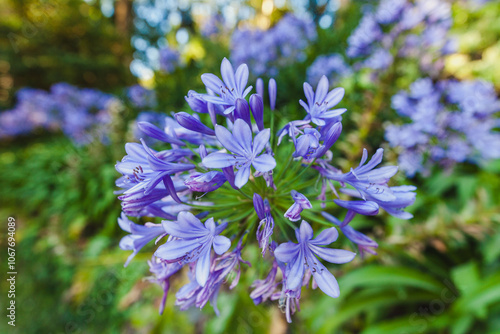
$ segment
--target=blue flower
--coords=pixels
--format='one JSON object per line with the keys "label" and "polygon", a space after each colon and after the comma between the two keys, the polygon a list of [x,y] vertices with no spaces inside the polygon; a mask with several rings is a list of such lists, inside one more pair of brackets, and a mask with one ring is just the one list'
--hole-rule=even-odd
{"label": "blue flower", "polygon": [[322,126],[344,113],[346,110],[345,108],[333,109],[343,98],[345,91],[343,88],[336,88],[328,92],[329,88],[329,83],[326,76],[322,76],[318,84],[316,92],[314,92],[310,84],[304,82],[304,92],[307,100],[307,104],[302,100],[299,101],[300,103],[308,113],[308,118],[314,123],[319,126]]}
{"label": "blue flower", "polygon": [[334,227],[324,230],[313,240],[313,231],[309,223],[303,220],[299,229],[294,230],[299,244],[290,242],[281,244],[276,248],[275,253],[276,259],[282,262],[286,263],[286,284],[288,289],[293,290],[300,287],[305,273],[306,268],[310,270],[319,288],[326,294],[337,299],[340,293],[338,284],[335,278],[317,258],[316,256],[328,262],[340,264],[352,261],[356,254],[345,250],[320,247],[330,244],[336,240],[338,236],[338,232]]}
{"label": "blue flower", "polygon": [[153,255],[152,260],[148,261],[148,264],[150,268],[150,272],[155,276],[151,281],[155,282],[161,286],[164,292],[159,311],[160,315],[164,313],[163,312],[165,307],[166,300],[170,286],[170,277],[182,269],[182,265],[178,263],[169,263],[154,256]]}
{"label": "blue flower", "polygon": [[200,96],[206,101],[217,105],[221,105],[225,107],[224,114],[229,114],[233,112],[235,108],[236,100],[240,98],[244,99],[251,90],[252,86],[247,87],[249,71],[246,64],[239,65],[235,73],[230,62],[225,58],[224,58],[221,65],[221,74],[223,81],[213,74],[209,73],[202,74],[201,78],[207,89],[210,90],[216,94],[216,96],[205,94]]}
{"label": "blue flower", "polygon": [[222,186],[226,182],[226,178],[222,172],[216,171],[210,171],[206,173],[201,173],[197,172],[190,175],[188,179],[184,181],[185,185],[192,191],[201,192],[207,193],[215,190]]}
{"label": "blue flower", "polygon": [[120,228],[131,234],[122,238],[120,242],[120,248],[124,250],[133,250],[133,252],[128,258],[124,266],[126,267],[135,255],[148,243],[152,240],[156,238],[166,234],[166,232],[162,225],[149,223],[145,225],[139,225],[134,223],[128,219],[126,215],[122,212],[121,216],[118,221]]}
{"label": "blue flower", "polygon": [[211,259],[211,248],[219,255],[224,253],[229,249],[231,242],[227,237],[219,235],[226,227],[227,223],[216,226],[213,218],[209,218],[203,225],[199,219],[189,212],[180,212],[176,222],[172,221],[163,221],[163,227],[168,234],[179,239],[169,241],[159,247],[154,255],[170,262],[180,262],[184,264],[196,261],[196,280],[200,286],[204,286],[208,279],[210,271]]}
{"label": "blue flower", "polygon": [[217,138],[223,146],[234,154],[220,153],[211,153],[202,160],[203,165],[209,168],[223,168],[232,166],[236,166],[238,170],[235,176],[235,185],[239,188],[243,187],[248,181],[250,174],[250,165],[253,165],[256,170],[263,173],[270,171],[276,166],[276,160],[268,153],[259,154],[269,142],[270,134],[269,128],[261,131],[256,135],[252,144],[252,133],[250,128],[246,122],[239,118],[235,122],[232,135],[227,129],[222,126],[218,125],[215,128]]}

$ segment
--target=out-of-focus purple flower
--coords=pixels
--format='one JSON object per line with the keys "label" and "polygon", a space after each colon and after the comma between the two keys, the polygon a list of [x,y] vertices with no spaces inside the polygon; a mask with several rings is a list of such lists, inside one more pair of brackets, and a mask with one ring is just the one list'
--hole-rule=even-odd
{"label": "out-of-focus purple flower", "polygon": [[169,262],[179,262],[183,264],[194,262],[196,261],[196,281],[200,286],[204,286],[208,279],[210,273],[211,259],[211,248],[219,255],[224,253],[230,248],[231,242],[227,237],[219,235],[226,227],[228,223],[224,223],[218,226],[215,223],[213,218],[209,218],[203,225],[199,219],[189,212],[180,212],[176,221],[163,221],[163,227],[167,233],[179,239],[171,240],[160,246],[155,253],[156,256]]}
{"label": "out-of-focus purple flower", "polygon": [[267,30],[260,30],[252,27],[236,29],[231,38],[231,60],[236,64],[248,64],[254,74],[259,76],[264,74],[274,76],[278,74],[278,70],[298,62],[304,61],[306,57],[306,51],[311,42],[317,38],[316,27],[313,21],[309,19],[300,19],[291,14],[287,14],[275,25]]}
{"label": "out-of-focus purple flower", "polygon": [[313,231],[310,225],[306,221],[302,221],[300,228],[296,229],[297,244],[290,242],[281,244],[276,248],[275,253],[276,259],[282,262],[286,263],[286,284],[288,289],[293,290],[301,285],[305,272],[306,268],[310,270],[319,288],[326,294],[337,299],[340,293],[339,287],[335,278],[317,258],[316,256],[328,262],[340,264],[352,261],[356,254],[347,250],[325,248],[319,246],[325,246],[330,244],[336,240],[338,236],[338,232],[334,227],[324,230],[313,240]]}
{"label": "out-of-focus purple flower", "polygon": [[340,54],[334,53],[334,54],[318,56],[315,60],[310,66],[307,70],[307,80],[310,84],[316,85],[324,74],[332,84],[337,83],[340,79],[349,75],[353,72],[352,71],[349,66],[345,63],[343,58]]}
{"label": "out-of-focus purple flower", "polygon": [[118,220],[120,228],[130,234],[122,238],[120,242],[120,248],[123,250],[133,250],[133,252],[128,258],[124,265],[126,267],[130,262],[135,255],[148,243],[152,240],[166,234],[166,232],[162,225],[158,224],[148,223],[145,225],[139,225],[134,223],[122,212],[121,216]]}
{"label": "out-of-focus purple flower", "polygon": [[160,50],[160,69],[166,73],[170,73],[174,72],[177,67],[179,66],[180,56],[179,52],[170,48],[171,47],[165,47]]}
{"label": "out-of-focus purple flower", "polygon": [[382,36],[382,31],[376,21],[372,14],[365,14],[361,20],[360,23],[348,39],[348,44],[347,55],[352,58],[366,55],[370,53],[370,48],[371,44]]}
{"label": "out-of-focus purple flower", "polygon": [[154,90],[150,90],[140,85],[133,85],[127,89],[127,95],[134,106],[138,108],[154,108],[157,104],[156,93]]}
{"label": "out-of-focus purple flower", "polygon": [[190,175],[188,179],[184,181],[185,185],[192,191],[207,193],[215,190],[222,186],[226,182],[226,178],[222,172],[216,171],[209,171],[208,173],[202,173],[196,172]]}
{"label": "out-of-focus purple flower", "polygon": [[269,92],[269,96],[271,112],[275,110],[277,94],[277,86],[276,82],[274,78],[271,78],[269,81],[269,88],[268,86]]}
{"label": "out-of-focus purple flower", "polygon": [[234,110],[237,99],[244,99],[251,90],[253,86],[246,87],[249,73],[247,65],[245,64],[240,65],[235,72],[230,62],[225,57],[221,64],[221,74],[223,81],[215,75],[210,73],[206,73],[201,76],[203,82],[207,88],[216,94],[216,97],[208,94],[202,94],[201,97],[207,102],[213,103],[217,105],[221,105],[225,107],[224,114],[231,114]]}
{"label": "out-of-focus purple flower", "polygon": [[203,165],[209,168],[223,168],[232,166],[236,166],[238,170],[235,176],[235,184],[239,189],[246,184],[250,175],[250,165],[253,165],[256,170],[263,173],[271,170],[276,166],[276,162],[270,154],[265,153],[259,155],[269,141],[270,135],[270,130],[266,129],[258,133],[252,143],[252,133],[250,128],[246,122],[238,118],[235,122],[232,135],[225,127],[217,125],[215,129],[217,138],[223,146],[234,154],[220,153],[211,153],[202,160]]}
{"label": "out-of-focus purple flower", "polygon": [[325,75],[321,77],[315,93],[312,88],[308,83],[304,83],[304,92],[307,100],[307,104],[301,99],[300,103],[308,113],[308,118],[317,125],[322,126],[333,119],[345,112],[346,108],[333,109],[343,98],[345,91],[343,88],[335,88],[329,92],[329,82]]}
{"label": "out-of-focus purple flower", "polygon": [[356,230],[347,224],[341,222],[335,217],[325,212],[321,212],[324,218],[325,218],[330,222],[340,227],[342,233],[351,241],[357,245],[361,256],[363,258],[365,253],[369,253],[375,255],[377,255],[376,251],[373,249],[378,248],[378,244],[364,234]]}
{"label": "out-of-focus purple flower", "polygon": [[292,189],[291,194],[291,195],[294,201],[294,204],[288,209],[284,215],[284,217],[289,219],[291,221],[298,221],[301,217],[300,218],[300,213],[305,209],[311,209],[312,205],[306,196]]}

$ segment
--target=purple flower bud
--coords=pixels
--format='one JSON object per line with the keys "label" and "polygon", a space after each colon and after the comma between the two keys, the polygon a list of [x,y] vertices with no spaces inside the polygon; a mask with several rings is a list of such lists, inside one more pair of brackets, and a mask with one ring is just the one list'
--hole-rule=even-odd
{"label": "purple flower bud", "polygon": [[256,82],[256,88],[257,94],[264,98],[264,81],[260,78],[258,78]]}
{"label": "purple flower bud", "polygon": [[163,131],[154,125],[148,122],[138,122],[137,124],[138,128],[148,136],[158,140],[173,144],[179,145],[180,146],[184,146],[185,144],[181,141],[178,139],[168,135]]}
{"label": "purple flower bud", "polygon": [[321,138],[323,141],[323,145],[317,150],[315,158],[321,158],[333,145],[339,137],[342,131],[342,126],[341,122],[332,122],[323,127],[321,131]]}
{"label": "purple flower bud", "polygon": [[276,102],[277,88],[276,82],[274,78],[271,78],[269,81],[269,88],[268,86],[269,91],[270,107],[273,112],[275,109]]}
{"label": "purple flower bud", "polygon": [[201,133],[212,136],[215,136],[215,131],[209,128],[200,121],[200,120],[185,112],[179,112],[174,115],[175,118],[180,125],[185,128],[189,130]]}
{"label": "purple flower bud", "polygon": [[263,117],[264,107],[263,99],[260,95],[254,94],[250,97],[250,108],[256,123],[260,132],[264,129],[264,121]]}
{"label": "purple flower bud", "polygon": [[192,90],[190,90],[185,98],[186,101],[192,110],[199,113],[208,113],[208,111],[207,102],[202,99],[198,93]]}
{"label": "purple flower bud", "polygon": [[257,214],[257,215],[261,220],[265,218],[265,213],[264,202],[262,198],[259,194],[255,193],[254,192],[253,201],[255,210]]}
{"label": "purple flower bud", "polygon": [[210,118],[214,127],[217,125],[217,114],[215,108],[215,106],[211,103],[207,103],[207,109],[210,116]]}
{"label": "purple flower bud", "polygon": [[206,173],[194,173],[190,175],[188,179],[184,181],[185,185],[192,191],[201,192],[207,193],[215,190],[222,186],[226,182],[226,178],[222,172],[216,171],[211,171]]}
{"label": "purple flower bud", "polygon": [[234,170],[232,166],[228,166],[230,167],[226,167],[222,168],[223,173],[229,183],[233,189],[239,189],[235,184],[235,175]]}
{"label": "purple flower bud", "polygon": [[251,123],[250,112],[248,103],[245,99],[239,98],[236,101],[234,115],[236,120],[237,119],[241,119],[245,121],[250,127],[251,129],[252,125]]}

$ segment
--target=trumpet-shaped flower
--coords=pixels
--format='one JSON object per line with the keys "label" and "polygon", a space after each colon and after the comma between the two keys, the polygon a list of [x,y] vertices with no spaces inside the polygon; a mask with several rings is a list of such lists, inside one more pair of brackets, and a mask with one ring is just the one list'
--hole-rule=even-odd
{"label": "trumpet-shaped flower", "polygon": [[240,98],[244,99],[251,90],[252,86],[247,87],[249,72],[246,64],[239,65],[235,73],[230,62],[225,58],[224,58],[221,65],[221,72],[222,80],[214,74],[208,73],[203,74],[201,78],[207,89],[210,90],[216,94],[216,96],[205,94],[200,96],[206,101],[217,105],[221,105],[225,107],[224,114],[229,114],[233,112],[235,108],[236,100]]}
{"label": "trumpet-shaped flower", "polygon": [[293,290],[299,287],[302,282],[306,268],[310,270],[319,288],[326,294],[334,298],[338,297],[340,293],[338,284],[335,278],[319,260],[316,256],[328,262],[340,264],[349,262],[354,258],[356,254],[352,252],[344,250],[321,247],[332,243],[337,239],[338,235],[336,228],[332,227],[323,231],[313,240],[313,231],[309,223],[303,220],[299,229],[294,230],[299,244],[289,242],[281,244],[275,249],[275,257],[278,260],[287,264],[285,270],[287,279],[286,284],[289,290]]}
{"label": "trumpet-shaped flower", "polygon": [[179,262],[183,264],[194,262],[196,261],[196,280],[200,286],[204,286],[209,276],[211,261],[211,248],[219,255],[224,253],[229,249],[231,242],[227,237],[219,235],[226,227],[227,223],[216,226],[213,218],[209,218],[203,225],[199,219],[189,212],[180,212],[177,221],[163,221],[163,225],[165,232],[178,239],[168,241],[157,249],[155,256],[170,262]]}
{"label": "trumpet-shaped flower", "polygon": [[250,175],[250,165],[253,165],[256,170],[263,173],[270,171],[276,166],[276,160],[268,153],[260,154],[269,141],[270,135],[270,129],[265,129],[258,133],[252,141],[252,133],[250,128],[246,122],[241,119],[237,119],[234,124],[233,132],[232,134],[225,128],[219,125],[216,126],[215,130],[217,138],[224,147],[234,154],[220,153],[211,153],[202,160],[203,165],[209,168],[223,168],[232,166],[236,166],[238,170],[235,176],[235,184],[239,189],[247,183]]}

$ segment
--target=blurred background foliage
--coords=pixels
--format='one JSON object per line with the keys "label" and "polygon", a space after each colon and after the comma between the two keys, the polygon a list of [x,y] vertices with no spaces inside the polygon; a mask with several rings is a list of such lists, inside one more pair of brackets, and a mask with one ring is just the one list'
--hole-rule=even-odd
{"label": "blurred background foliage", "polygon": [[[250,283],[266,274],[258,265],[259,249],[248,247],[244,257],[256,265],[246,270],[237,288],[219,297],[220,317],[216,317],[211,308],[178,312],[170,295],[164,315],[157,315],[162,289],[143,278],[150,273],[145,263],[152,246],[146,247],[126,269],[122,267],[128,255],[117,247],[123,233],[116,223],[121,206],[114,193],[117,175],[113,164],[125,154],[123,143],[134,140],[131,124],[141,110],[127,103],[124,89],[137,82],[137,69],[144,74],[138,81],[157,92],[158,104],[150,109],[165,113],[189,109],[184,99],[189,89],[202,90],[200,75],[206,72],[218,73],[221,58],[229,55],[229,33],[208,38],[202,35],[197,14],[192,12],[190,1],[168,2],[169,6],[152,24],[137,4],[154,6],[156,1],[0,0],[0,108],[8,109],[16,103],[15,94],[21,87],[48,89],[56,82],[66,82],[79,87],[91,87],[116,95],[124,101],[113,114],[108,146],[97,141],[85,146],[78,146],[61,133],[39,130],[28,135],[0,140],[0,215],[5,222],[8,216],[15,216],[17,224],[17,327],[7,327],[3,307],[0,333],[286,333],[500,333],[500,161],[480,166],[463,163],[445,171],[437,165],[427,178],[419,175],[409,179],[400,172],[397,183],[418,185],[417,202],[408,210],[416,216],[411,220],[403,221],[384,214],[372,219],[356,218],[353,226],[360,229],[369,226],[379,242],[379,255],[355,260],[335,271],[341,287],[341,297],[333,300],[318,291],[305,290],[301,302],[301,310],[289,326],[274,303],[255,306],[248,295]],[[344,121],[344,132],[337,146],[340,166],[347,169],[358,159],[362,148],[386,147],[382,123],[399,117],[391,109],[390,97],[419,77],[418,68],[409,64],[402,64],[376,82],[363,72],[340,82],[347,92],[342,104],[349,108]],[[500,86],[500,5],[494,1],[473,9],[461,0],[452,5],[454,21],[452,31],[459,39],[459,50],[446,58],[445,75],[463,79],[482,78],[493,82],[498,93]],[[287,120],[301,115],[296,97],[302,96],[302,82],[306,80],[306,69],[318,55],[346,50],[347,38],[358,24],[364,3],[342,1],[331,16],[333,24],[318,29],[318,40],[308,49],[305,61],[283,69],[277,75],[279,105],[286,105]],[[235,8],[234,18],[268,27],[297,5],[287,3],[268,12],[263,4],[269,1],[249,0],[235,4],[229,1],[206,2],[221,13],[231,5]],[[159,70],[148,55],[148,48],[138,47],[137,38],[147,39],[147,43],[158,46],[168,44],[181,50],[181,66],[168,74]],[[326,14],[327,8],[322,1],[305,1],[302,9],[310,12],[317,22]],[[385,161],[394,163],[398,156],[390,148]],[[354,246],[342,239],[333,246],[350,249]],[[177,289],[186,282],[178,276],[172,283]],[[189,42],[182,45],[183,30],[189,34]],[[6,251],[1,251],[1,264],[6,263]],[[7,283],[2,278],[2,301]],[[5,249],[6,238],[2,237],[0,244]]]}

